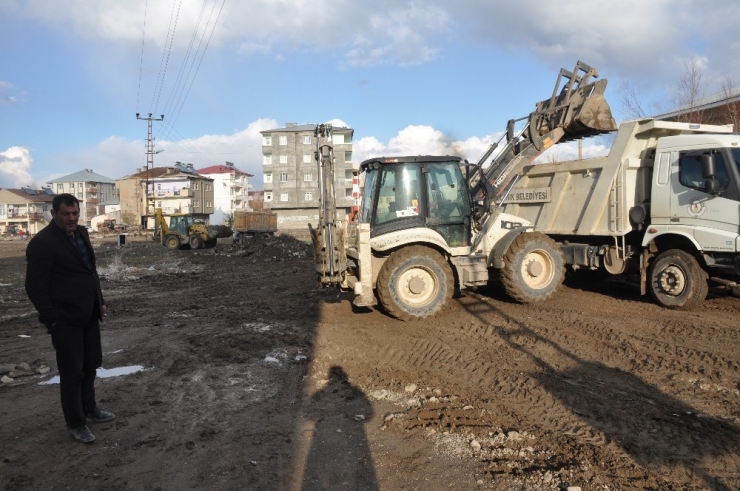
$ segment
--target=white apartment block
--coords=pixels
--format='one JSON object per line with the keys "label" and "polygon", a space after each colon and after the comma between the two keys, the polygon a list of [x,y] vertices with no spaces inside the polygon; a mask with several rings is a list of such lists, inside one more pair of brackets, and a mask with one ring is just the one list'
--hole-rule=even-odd
{"label": "white apartment block", "polygon": [[250,187],[249,180],[252,175],[236,168],[232,162],[227,162],[223,165],[214,165],[196,170],[199,175],[213,179],[214,195],[214,210],[210,217],[210,224],[227,224],[233,215],[234,211],[253,211],[250,205],[249,192]]}
{"label": "white apartment block", "polygon": [[109,202],[115,200],[117,197],[115,181],[107,177],[95,173],[90,169],[86,169],[81,171],[49,181],[52,191],[56,194],[68,193],[76,196],[80,203],[80,223],[90,226],[92,218],[102,213],[97,204],[103,202]]}

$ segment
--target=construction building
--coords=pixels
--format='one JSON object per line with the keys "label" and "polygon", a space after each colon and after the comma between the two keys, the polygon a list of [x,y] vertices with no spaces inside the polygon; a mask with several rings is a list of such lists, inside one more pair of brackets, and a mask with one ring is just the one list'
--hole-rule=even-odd
{"label": "construction building", "polygon": [[109,201],[116,198],[116,190],[115,181],[107,177],[97,174],[90,169],[85,169],[47,182],[51,185],[52,191],[56,194],[68,193],[74,195],[80,202],[80,224],[90,226],[92,218],[100,214],[98,207],[98,203]]}
{"label": "construction building", "polygon": [[226,224],[232,219],[234,211],[251,211],[249,196],[249,179],[252,175],[236,168],[232,162],[226,162],[222,165],[214,165],[196,170],[199,175],[213,179],[214,193],[214,211],[210,218],[210,223],[214,225]]}
{"label": "construction building", "polygon": [[140,225],[147,229],[154,229],[154,215],[156,208],[161,208],[165,216],[176,214],[191,214],[197,220],[209,221],[209,217],[214,211],[214,180],[198,174],[191,164],[177,163],[172,167],[156,167],[149,169],[137,169],[136,173],[117,180],[116,185],[119,197],[120,210],[123,222],[127,225]]}
{"label": "construction building", "polygon": [[[278,215],[278,228],[305,228],[309,222],[315,225],[318,221],[319,191],[318,166],[315,158],[316,142],[314,134],[315,124],[298,125],[293,123],[289,123],[283,128],[261,131],[262,137],[264,205]],[[332,137],[335,162],[335,181],[337,210],[349,214],[353,204],[353,176],[357,171],[352,159],[352,141],[354,130],[347,127],[334,127]]]}

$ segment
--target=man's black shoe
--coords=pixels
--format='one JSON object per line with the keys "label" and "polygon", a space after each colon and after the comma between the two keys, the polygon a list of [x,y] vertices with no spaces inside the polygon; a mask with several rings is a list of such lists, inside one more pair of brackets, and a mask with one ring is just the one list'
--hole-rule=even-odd
{"label": "man's black shoe", "polygon": [[75,428],[70,428],[70,432],[74,439],[80,442],[85,443],[91,443],[95,440],[95,436],[94,436],[86,425]]}
{"label": "man's black shoe", "polygon": [[109,411],[102,410],[96,407],[88,416],[93,422],[100,423],[109,421],[115,419],[115,414]]}

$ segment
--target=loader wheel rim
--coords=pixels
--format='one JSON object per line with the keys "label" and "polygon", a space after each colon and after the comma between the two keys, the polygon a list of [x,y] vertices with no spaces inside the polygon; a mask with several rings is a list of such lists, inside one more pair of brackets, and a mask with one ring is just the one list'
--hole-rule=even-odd
{"label": "loader wheel rim", "polygon": [[677,296],[681,294],[686,287],[686,277],[683,270],[679,267],[675,265],[670,265],[663,270],[660,274],[658,283],[663,293],[673,296]]}
{"label": "loader wheel rim", "polygon": [[416,308],[427,305],[436,297],[439,287],[434,275],[425,268],[418,267],[414,267],[406,270],[398,277],[398,293],[403,302],[409,306]]}
{"label": "loader wheel rim", "polygon": [[528,287],[534,289],[539,289],[546,288],[551,282],[555,273],[555,266],[550,256],[546,251],[540,249],[536,249],[531,251],[527,254],[522,262],[521,271],[521,276]]}

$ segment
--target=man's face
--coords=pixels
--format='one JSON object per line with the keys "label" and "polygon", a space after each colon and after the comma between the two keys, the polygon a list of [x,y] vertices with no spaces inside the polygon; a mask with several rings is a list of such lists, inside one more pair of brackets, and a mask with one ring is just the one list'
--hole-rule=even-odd
{"label": "man's face", "polygon": [[78,204],[73,204],[72,206],[68,206],[64,203],[60,203],[59,209],[55,211],[52,208],[51,213],[54,221],[58,227],[65,231],[66,235],[74,235],[74,231],[76,230],[77,224],[80,214],[80,210]]}

